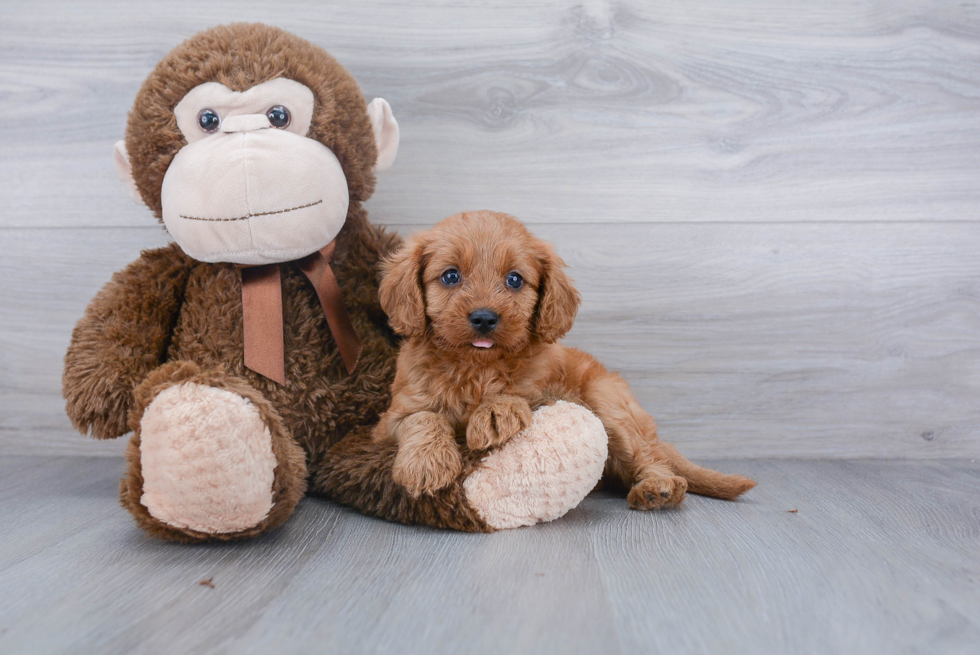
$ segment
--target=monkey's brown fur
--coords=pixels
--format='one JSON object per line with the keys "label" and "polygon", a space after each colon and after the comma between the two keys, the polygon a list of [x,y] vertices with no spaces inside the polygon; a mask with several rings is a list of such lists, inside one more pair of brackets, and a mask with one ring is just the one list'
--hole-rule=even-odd
{"label": "monkey's brown fur", "polygon": [[463,482],[478,464],[485,453],[470,451],[461,443],[462,460],[461,473],[446,487],[434,493],[415,497],[393,480],[392,473],[398,445],[392,442],[379,444],[371,437],[372,427],[365,427],[346,437],[330,449],[314,479],[313,486],[332,499],[352,507],[365,514],[410,525],[420,525],[471,532],[490,532],[494,531],[467,502],[463,488]]}
{"label": "monkey's brown fur", "polygon": [[[136,431],[128,450],[129,472],[121,485],[121,502],[151,534],[179,541],[244,538],[273,527],[287,518],[305,490],[307,476],[320,472],[326,451],[346,434],[375,423],[388,404],[397,344],[378,302],[377,263],[399,243],[398,237],[370,224],[360,203],[372,193],[377,152],[364,98],[349,72],[322,50],[275,27],[239,24],[211,29],[186,41],[163,59],[140,90],[129,118],[126,141],[136,183],[142,196],[159,219],[161,182],[173,156],[186,142],[176,124],[172,109],[190,89],[214,80],[239,91],[280,76],[306,84],[315,94],[315,111],[308,136],[324,143],[337,155],[349,184],[350,203],[345,226],[338,236],[333,268],[354,327],[364,346],[356,371],[349,376],[338,352],[315,291],[294,262],[281,264],[286,383],[283,387],[243,367],[241,279],[235,265],[202,263],[187,256],[175,245],[143,252],[139,259],[114,276],[91,303],[75,329],[66,358],[63,386],[68,414],[76,428],[103,440]],[[272,511],[261,524],[241,533],[214,535],[173,528],[154,519],[140,503],[142,482],[139,460],[139,421],[145,407],[162,388],[188,380],[230,390],[252,401],[270,430],[276,462]]]}
{"label": "monkey's brown fur", "polygon": [[[504,214],[483,211],[453,215],[431,230],[414,236],[385,266],[386,272],[380,290],[382,304],[396,330],[408,337],[400,351],[391,404],[373,434],[388,459],[396,443],[392,476],[412,497],[424,498],[454,485],[465,465],[457,441],[465,440],[469,454],[499,446],[530,424],[532,409],[557,399],[575,400],[589,407],[601,420],[609,437],[609,453],[604,476],[629,490],[628,501],[632,508],[649,509],[680,504],[688,491],[729,500],[756,486],[754,481],[741,476],[723,474],[691,464],[670,445],[658,440],[653,418],[639,406],[622,377],[610,373],[589,354],[556,343],[571,328],[580,298],[563,270],[564,264],[549,245],[533,237],[519,221]],[[479,309],[490,309],[500,318],[488,336],[475,331],[470,314]],[[443,272],[456,268],[463,280],[450,286],[440,281]],[[515,271],[524,277],[523,287],[515,289],[504,284],[508,274]],[[492,340],[490,348],[476,347],[474,341]]]}

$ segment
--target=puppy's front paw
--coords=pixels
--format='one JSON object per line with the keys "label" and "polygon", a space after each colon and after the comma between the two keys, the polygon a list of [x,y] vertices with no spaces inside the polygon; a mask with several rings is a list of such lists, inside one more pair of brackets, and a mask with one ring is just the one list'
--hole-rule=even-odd
{"label": "puppy's front paw", "polygon": [[487,400],[476,409],[470,418],[466,431],[467,445],[472,450],[484,450],[504,444],[512,437],[530,425],[532,418],[532,411],[526,400],[515,396],[498,396]]}
{"label": "puppy's front paw", "polygon": [[452,483],[462,471],[462,460],[455,442],[442,439],[435,439],[423,442],[401,443],[392,468],[392,477],[396,483],[405,487],[413,498],[417,498],[424,493],[430,495]]}
{"label": "puppy's front paw", "polygon": [[629,506],[634,509],[645,510],[677,506],[684,500],[688,486],[685,478],[677,476],[665,477],[650,477],[642,480],[632,487],[628,495]]}

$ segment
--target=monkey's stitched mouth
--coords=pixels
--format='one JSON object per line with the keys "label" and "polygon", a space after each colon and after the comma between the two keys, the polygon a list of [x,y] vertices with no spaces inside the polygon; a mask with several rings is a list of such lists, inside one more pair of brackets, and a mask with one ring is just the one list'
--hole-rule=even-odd
{"label": "monkey's stitched mouth", "polygon": [[320,204],[324,201],[322,199],[317,201],[303,205],[291,208],[273,211],[256,213],[238,217],[228,218],[212,218],[196,217],[183,215],[179,215],[181,219],[211,222],[226,222],[244,220],[256,217],[286,213],[315,206]]}

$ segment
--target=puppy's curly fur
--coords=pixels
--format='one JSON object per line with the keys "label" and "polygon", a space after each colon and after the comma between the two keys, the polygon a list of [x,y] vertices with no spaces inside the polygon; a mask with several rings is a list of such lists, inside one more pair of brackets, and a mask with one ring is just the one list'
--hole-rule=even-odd
{"label": "puppy's curly fur", "polygon": [[[532,410],[560,399],[579,403],[591,409],[601,420],[609,437],[609,455],[603,479],[628,489],[628,503],[638,510],[678,505],[688,492],[732,500],[757,484],[744,476],[728,475],[693,465],[669,444],[658,440],[654,420],[637,402],[625,381],[585,353],[556,343],[572,326],[581,299],[551,246],[536,238],[515,217],[488,211],[455,214],[428,231],[415,235],[385,264],[379,297],[394,329],[407,337],[400,350],[391,405],[373,432],[376,442],[397,441],[398,449],[392,475],[414,497],[432,494],[453,482],[462,468],[459,444],[465,443],[470,452],[498,447],[530,424]],[[497,317],[490,332],[472,313],[481,310]],[[444,277],[446,270],[459,274]]]}

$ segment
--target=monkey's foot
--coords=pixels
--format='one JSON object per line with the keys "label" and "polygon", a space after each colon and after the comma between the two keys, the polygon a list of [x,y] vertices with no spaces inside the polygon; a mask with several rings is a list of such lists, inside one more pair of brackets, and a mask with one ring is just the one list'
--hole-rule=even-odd
{"label": "monkey's foot", "polygon": [[202,370],[194,361],[171,361],[152,372],[134,391],[135,405],[129,416],[129,428],[134,432],[126,453],[128,470],[120,483],[120,501],[134,516],[138,525],[153,536],[183,542],[239,539],[254,536],[279,525],[288,518],[306,491],[305,453],[291,437],[271,403],[246,381],[221,370]]}
{"label": "monkey's foot", "polygon": [[276,459],[272,450],[272,437],[257,408],[247,399],[230,391],[191,382],[185,382],[166,389],[157,395],[146,409],[140,422],[141,432],[140,456],[144,489],[139,502],[148,509],[151,516],[170,526],[211,534],[234,533],[255,526],[267,517],[272,506],[272,489]]}
{"label": "monkey's foot", "polygon": [[510,439],[506,444],[485,457],[478,468],[465,479],[463,486],[467,502],[490,527],[496,529],[514,528],[557,519],[579,504],[600,480],[607,456],[607,435],[599,419],[583,407],[568,402],[560,401],[551,406],[542,407],[533,413],[531,425]]}

